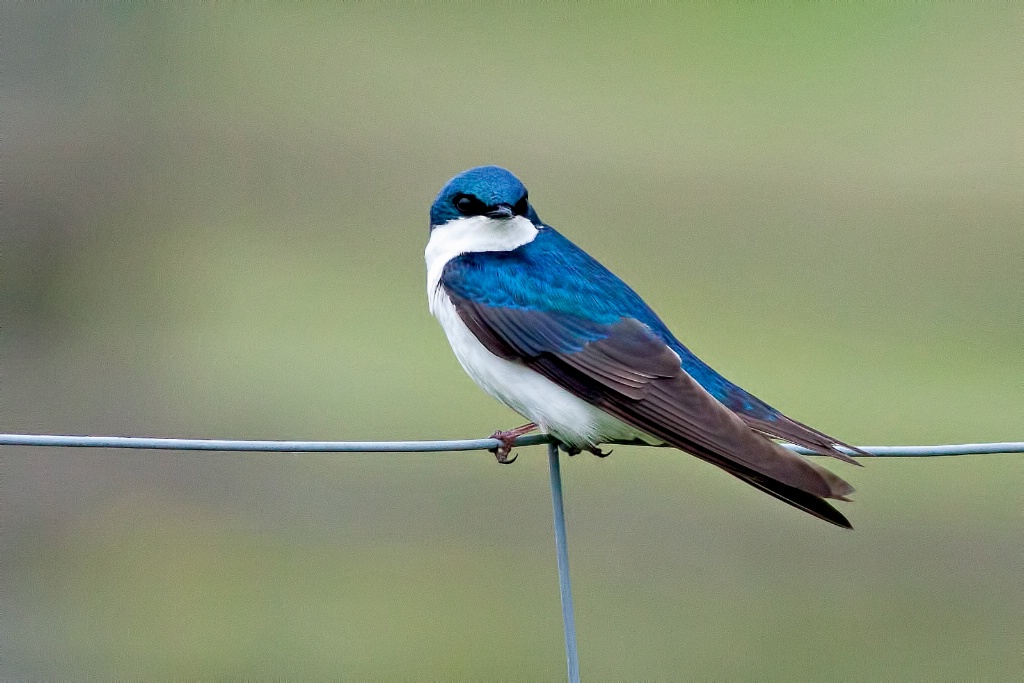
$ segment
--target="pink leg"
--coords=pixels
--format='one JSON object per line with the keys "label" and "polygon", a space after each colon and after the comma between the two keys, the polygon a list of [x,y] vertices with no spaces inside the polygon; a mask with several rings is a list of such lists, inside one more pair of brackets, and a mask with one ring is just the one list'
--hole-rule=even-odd
{"label": "pink leg", "polygon": [[493,433],[490,438],[499,440],[502,444],[493,451],[499,464],[510,464],[517,459],[514,457],[510,459],[508,457],[514,444],[515,439],[532,431],[537,429],[537,425],[532,422],[510,430],[500,430]]}

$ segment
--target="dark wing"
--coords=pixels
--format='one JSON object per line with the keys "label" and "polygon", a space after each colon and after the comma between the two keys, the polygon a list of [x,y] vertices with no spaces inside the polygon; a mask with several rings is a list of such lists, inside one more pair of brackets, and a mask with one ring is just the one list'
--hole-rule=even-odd
{"label": "dark wing", "polygon": [[679,356],[645,325],[629,317],[613,324],[596,323],[572,314],[479,304],[445,288],[462,319],[484,346],[500,357],[520,361],[560,386],[632,426],[711,463],[759,489],[831,523],[850,529],[849,521],[823,499],[846,500],[853,487],[835,475],[751,430],[738,416],[715,399],[681,368]]}
{"label": "dark wing", "polygon": [[724,405],[735,413],[750,427],[762,433],[806,448],[815,454],[829,456],[860,466],[850,455],[871,456],[867,452],[843,442],[789,417],[720,375],[698,358],[669,333],[663,333],[659,335],[681,357],[683,369],[693,377],[710,393]]}
{"label": "dark wing", "polygon": [[763,433],[806,448],[816,454],[830,456],[858,466],[864,465],[839,449],[844,448],[857,455],[871,457],[870,453],[840,441],[811,427],[777,412],[771,419],[762,419],[743,412],[736,413],[750,428]]}
{"label": "dark wing", "polygon": [[[855,462],[836,447],[844,447],[860,456],[868,454],[794,420],[728,380],[702,361],[678,340],[636,292],[602,265],[554,229],[544,225],[533,242],[509,252],[465,253],[449,262],[445,268],[443,279],[446,289],[474,301],[484,301],[491,305],[523,309],[542,300],[547,310],[571,313],[579,309],[579,301],[586,301],[598,320],[614,320],[632,318],[642,323],[679,355],[683,369],[715,398],[735,413],[755,430],[805,447],[816,453]],[[588,323],[583,339],[590,340]],[[575,277],[567,278],[565,273],[573,273]]]}

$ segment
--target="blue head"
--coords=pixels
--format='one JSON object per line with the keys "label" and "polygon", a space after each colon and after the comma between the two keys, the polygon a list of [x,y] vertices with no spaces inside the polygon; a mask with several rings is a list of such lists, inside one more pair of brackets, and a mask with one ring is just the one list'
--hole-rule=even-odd
{"label": "blue head", "polygon": [[484,216],[495,219],[509,219],[515,216],[523,216],[539,227],[541,221],[529,203],[527,189],[511,172],[496,166],[482,166],[467,170],[455,176],[443,187],[431,207],[430,214],[431,229],[455,219],[477,216]]}

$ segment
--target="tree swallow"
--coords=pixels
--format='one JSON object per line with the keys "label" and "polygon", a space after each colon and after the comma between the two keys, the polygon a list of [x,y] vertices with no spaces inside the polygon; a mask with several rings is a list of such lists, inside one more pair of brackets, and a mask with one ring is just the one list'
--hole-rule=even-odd
{"label": "tree swallow", "polygon": [[598,446],[611,440],[673,446],[706,461],[786,503],[836,525],[851,529],[850,522],[824,499],[844,500],[854,489],[837,475],[774,442],[770,436],[806,447],[813,452],[855,463],[840,447],[859,454],[865,453],[788,417],[719,375],[681,344],[662,321],[630,287],[552,227],[543,223],[530,203],[526,187],[508,170],[486,165],[458,174],[443,187],[430,209],[430,236],[425,252],[429,308],[443,328],[458,360],[473,380],[491,395],[532,422],[524,427],[494,434],[504,444],[497,452],[498,462],[506,462],[514,437],[538,427],[560,441],[570,454],[586,450],[605,456]]}

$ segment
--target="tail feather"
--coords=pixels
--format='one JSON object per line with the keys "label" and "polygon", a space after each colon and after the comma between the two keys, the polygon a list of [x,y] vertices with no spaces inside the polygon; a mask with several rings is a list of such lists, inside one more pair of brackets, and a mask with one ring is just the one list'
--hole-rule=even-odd
{"label": "tail feather", "polygon": [[796,508],[842,528],[853,529],[851,522],[827,502],[826,498],[850,503],[848,495],[856,491],[850,484],[827,469],[809,461],[765,438],[774,449],[778,449],[780,458],[790,458],[804,470],[804,480],[797,482],[801,488],[783,482],[767,474],[756,471],[734,460],[691,446],[674,445],[720,468],[744,482]]}
{"label": "tail feather", "polygon": [[[818,518],[842,528],[853,529],[852,525],[847,518],[822,498],[805,492],[772,479],[764,477],[755,473],[734,471],[727,467],[720,466],[735,477],[796,508],[804,511]],[[844,496],[836,496],[834,499],[848,501]]]}

